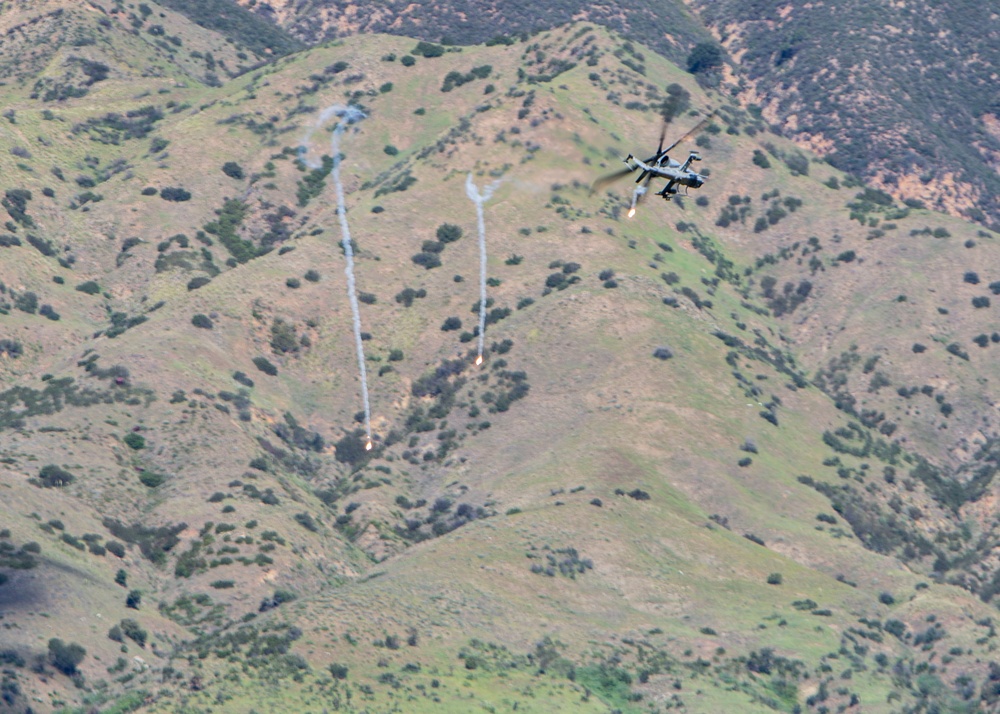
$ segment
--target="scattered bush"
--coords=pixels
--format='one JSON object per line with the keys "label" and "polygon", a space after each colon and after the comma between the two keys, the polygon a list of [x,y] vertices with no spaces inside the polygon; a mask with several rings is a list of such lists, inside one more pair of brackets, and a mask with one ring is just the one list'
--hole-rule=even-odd
{"label": "scattered bush", "polygon": [[244,170],[237,162],[230,161],[223,164],[222,169],[223,173],[224,173],[231,178],[238,180],[242,180],[245,176]]}
{"label": "scattered bush", "polygon": [[206,329],[213,329],[214,325],[213,321],[206,315],[200,313],[193,315],[191,322],[195,327]]}
{"label": "scattered bush", "polygon": [[255,357],[252,361],[255,366],[262,372],[270,376],[276,376],[278,373],[278,369],[270,361],[263,357]]}
{"label": "scattered bush", "polygon": [[162,474],[146,471],[148,472],[142,472],[139,477],[140,482],[145,486],[149,488],[156,488],[162,485],[166,481],[166,477]]}
{"label": "scattered bush", "polygon": [[138,451],[145,447],[146,441],[143,436],[135,432],[129,432],[123,439],[124,443],[134,450]]}
{"label": "scattered bush", "polygon": [[77,666],[82,662],[86,655],[86,650],[81,646],[74,643],[66,644],[61,639],[53,638],[48,641],[49,660],[56,669],[64,674],[71,676],[77,674]]}
{"label": "scattered bush", "polygon": [[75,481],[75,476],[71,473],[53,464],[49,464],[40,469],[38,479],[39,485],[46,488],[57,488],[66,486]]}
{"label": "scattered bush", "polygon": [[94,295],[100,293],[100,287],[98,283],[92,280],[76,285],[76,290],[89,295]]}
{"label": "scattered bush", "polygon": [[191,200],[192,194],[182,187],[165,187],[160,192],[160,197],[165,200],[173,202],[185,202]]}

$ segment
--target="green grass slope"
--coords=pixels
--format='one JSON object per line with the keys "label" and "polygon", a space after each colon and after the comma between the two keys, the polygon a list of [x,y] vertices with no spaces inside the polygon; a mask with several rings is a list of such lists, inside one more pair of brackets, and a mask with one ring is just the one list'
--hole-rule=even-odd
{"label": "green grass slope", "polygon": [[[918,266],[932,255],[951,271],[970,255],[986,266],[996,245],[960,221],[893,206],[805,156],[669,62],[588,25],[572,25],[512,45],[476,46],[404,63],[414,40],[371,35],[286,57],[222,83],[107,77],[82,96],[44,102],[24,83],[7,85],[3,192],[8,219],[0,252],[0,475],[0,574],[5,700],[14,710],[57,711],[676,711],[969,710],[995,704],[995,495],[992,426],[966,405],[993,367],[943,350],[901,354],[936,303]],[[656,107],[670,95],[689,102],[668,129],[678,136],[715,108],[715,122],[697,140],[711,178],[699,193],[667,204],[651,197],[630,221],[628,183],[591,195],[592,179],[650,148],[660,129]],[[298,146],[325,107],[349,102],[367,115],[342,135],[342,174],[354,247],[375,446],[365,453],[359,382],[332,177],[296,161]],[[497,182],[485,209],[490,304],[484,365],[474,365],[479,292],[475,208],[464,192],[468,172],[480,187]],[[930,359],[948,380],[950,415],[901,414],[924,393],[889,398],[890,389],[920,379]],[[173,60],[124,32],[119,42],[147,62]],[[978,331],[983,309],[956,309],[951,330]],[[329,125],[315,132],[311,158],[328,151]],[[889,383],[863,392],[889,359],[893,355]],[[888,330],[885,314],[901,305],[910,311]],[[876,299],[904,283],[907,302]]]}

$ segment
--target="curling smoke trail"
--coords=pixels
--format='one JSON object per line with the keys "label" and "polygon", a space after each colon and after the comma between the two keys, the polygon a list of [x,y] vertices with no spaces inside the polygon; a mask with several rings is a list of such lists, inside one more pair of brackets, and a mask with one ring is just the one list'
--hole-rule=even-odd
{"label": "curling smoke trail", "polygon": [[312,169],[322,168],[322,164],[307,159],[308,144],[314,132],[335,116],[338,120],[331,137],[331,151],[333,158],[332,174],[337,200],[337,212],[342,234],[342,244],[346,260],[345,273],[347,280],[347,291],[351,309],[354,335],[359,369],[367,439],[366,449],[370,450],[372,446],[371,413],[367,382],[367,375],[361,331],[360,311],[356,291],[356,285],[354,273],[354,258],[349,226],[346,218],[345,197],[340,175],[340,139],[346,126],[365,118],[365,114],[355,107],[335,105],[325,109],[303,139],[299,148],[299,158]]}
{"label": "curling smoke trail", "polygon": [[483,358],[485,331],[487,294],[486,290],[487,272],[487,260],[483,203],[490,198],[498,183],[496,182],[488,186],[480,193],[473,180],[472,172],[467,175],[466,188],[467,196],[476,204],[478,233],[480,253],[480,301],[478,335],[478,353],[476,364],[482,364]]}

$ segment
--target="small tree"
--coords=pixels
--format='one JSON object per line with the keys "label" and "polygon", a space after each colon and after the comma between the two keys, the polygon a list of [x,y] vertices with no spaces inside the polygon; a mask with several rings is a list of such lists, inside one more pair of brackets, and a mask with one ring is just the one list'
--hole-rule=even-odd
{"label": "small tree", "polygon": [[716,44],[712,42],[703,42],[696,45],[688,56],[687,61],[687,69],[691,74],[707,73],[722,66],[724,57],[722,49]]}
{"label": "small tree", "polygon": [[123,439],[124,443],[134,450],[142,450],[145,446],[145,438],[140,434],[133,432],[129,432]]}
{"label": "small tree", "polygon": [[213,329],[214,324],[210,318],[204,314],[198,313],[193,316],[191,322],[196,327],[204,329]]}
{"label": "small tree", "polygon": [[48,643],[49,657],[50,661],[55,668],[66,675],[73,675],[77,674],[77,667],[86,656],[86,650],[81,646],[75,643],[66,644],[61,639],[55,638],[51,638]]}
{"label": "small tree", "polygon": [[229,161],[222,166],[222,171],[231,178],[238,180],[242,180],[245,176],[244,170],[237,162]]}
{"label": "small tree", "polygon": [[446,223],[440,225],[437,230],[436,233],[437,240],[443,243],[451,243],[460,239],[463,235],[463,230],[458,226]]}
{"label": "small tree", "polygon": [[65,486],[73,482],[75,478],[71,473],[53,464],[49,464],[41,468],[39,472],[39,481],[43,487],[50,488],[57,488]]}
{"label": "small tree", "polygon": [[255,357],[252,361],[257,368],[262,372],[270,376],[276,376],[278,372],[277,368],[270,361],[263,357]]}

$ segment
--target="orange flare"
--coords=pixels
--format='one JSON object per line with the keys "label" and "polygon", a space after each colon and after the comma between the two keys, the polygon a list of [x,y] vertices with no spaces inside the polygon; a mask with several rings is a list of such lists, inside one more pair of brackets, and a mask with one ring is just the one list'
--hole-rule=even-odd
{"label": "orange flare", "polygon": [[475,363],[477,366],[482,364],[483,360],[483,358],[480,354],[480,356],[478,356],[475,362]]}
{"label": "orange flare", "polygon": [[634,207],[629,210],[628,214],[627,214],[629,218],[632,218],[635,214],[636,210]]}
{"label": "orange flare", "polygon": [[365,449],[367,450],[365,451],[370,451],[373,447],[373,445],[371,441],[369,440],[366,444]]}

